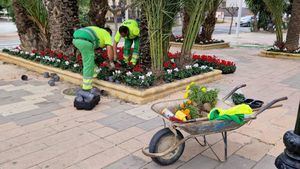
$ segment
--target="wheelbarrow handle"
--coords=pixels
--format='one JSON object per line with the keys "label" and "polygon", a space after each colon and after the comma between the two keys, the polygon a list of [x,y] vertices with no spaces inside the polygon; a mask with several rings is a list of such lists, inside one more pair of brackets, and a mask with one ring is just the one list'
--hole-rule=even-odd
{"label": "wheelbarrow handle", "polygon": [[221,100],[225,101],[226,100],[234,93],[239,89],[247,86],[245,85],[247,84],[242,84],[238,86],[237,86],[229,93]]}
{"label": "wheelbarrow handle", "polygon": [[283,97],[276,99],[270,102],[264,106],[259,109],[254,115],[254,117],[255,117],[264,111],[272,107],[275,103],[286,100],[289,98],[287,97]]}

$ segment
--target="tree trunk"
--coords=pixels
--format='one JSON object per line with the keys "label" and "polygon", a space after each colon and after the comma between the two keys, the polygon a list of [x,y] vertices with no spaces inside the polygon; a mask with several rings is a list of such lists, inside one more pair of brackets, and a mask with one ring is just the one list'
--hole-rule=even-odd
{"label": "tree trunk", "polygon": [[78,28],[79,27],[78,10],[78,6],[77,1],[69,0],[45,0],[47,5],[48,13],[48,22],[50,33],[50,39],[51,39],[50,43],[51,49],[57,51],[61,51],[62,53],[69,54],[74,53],[75,49],[72,44],[73,34],[74,30]]}
{"label": "tree trunk", "polygon": [[228,32],[229,36],[231,33],[233,21],[233,15],[231,15],[231,20],[230,24],[229,33]]}
{"label": "tree trunk", "polygon": [[183,21],[182,36],[184,37],[186,33],[188,24],[189,24],[190,18],[190,17],[186,9],[184,9],[183,12]]}
{"label": "tree trunk", "polygon": [[258,26],[257,15],[256,13],[253,17],[254,21],[253,22],[253,32],[258,32],[259,31]]}
{"label": "tree trunk", "polygon": [[106,18],[105,17],[107,13],[109,7],[108,4],[108,0],[91,0],[90,3],[90,9],[88,15],[90,19],[91,25],[97,26],[100,27],[104,27],[106,22]]}
{"label": "tree trunk", "polygon": [[216,14],[217,11],[220,3],[220,0],[214,0],[214,7],[208,13],[206,17],[202,26],[202,28],[201,32],[199,36],[200,36],[200,41],[208,41],[212,39],[212,35],[214,31],[215,25],[217,21]]}
{"label": "tree trunk", "polygon": [[139,51],[141,59],[141,64],[145,66],[147,68],[151,68],[151,64],[150,49],[150,43],[148,31],[147,20],[145,12],[143,8],[142,9],[141,13],[140,28],[140,44]]}
{"label": "tree trunk", "polygon": [[297,49],[298,49],[299,45],[299,41],[300,27],[300,0],[293,0],[292,8],[292,12],[291,17],[288,28],[288,30],[287,34],[285,47],[286,47],[288,51],[293,51]]}
{"label": "tree trunk", "polygon": [[19,0],[13,0],[13,8],[15,16],[15,23],[18,30],[18,34],[21,42],[21,48],[26,51],[30,51],[34,49],[41,50],[43,50],[48,47],[49,38],[48,40],[45,36],[44,37],[38,27],[29,17],[26,11],[22,5],[17,1]]}

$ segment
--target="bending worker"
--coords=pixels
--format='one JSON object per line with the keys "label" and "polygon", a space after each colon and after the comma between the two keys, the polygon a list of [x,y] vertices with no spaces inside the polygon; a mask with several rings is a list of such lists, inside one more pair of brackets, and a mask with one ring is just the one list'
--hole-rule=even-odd
{"label": "bending worker", "polygon": [[73,43],[75,47],[79,50],[82,56],[83,66],[83,80],[82,89],[85,91],[90,91],[92,88],[92,83],[93,77],[97,77],[96,68],[97,68],[95,64],[95,49],[100,47],[101,48],[106,48],[109,59],[109,64],[111,68],[114,67],[113,58],[113,50],[111,36],[111,30],[108,28],[101,28],[94,26],[91,26],[87,27],[81,28],[75,31],[73,35]]}
{"label": "bending worker", "polygon": [[136,20],[129,19],[129,20],[124,21],[120,27],[118,32],[116,33],[114,41],[114,52],[115,58],[117,55],[117,46],[122,36],[125,40],[124,49],[124,59],[125,63],[128,63],[129,62],[129,57],[131,53],[131,47],[133,42],[134,44],[134,48],[131,60],[130,61],[135,66],[139,57],[139,41],[140,31],[139,26]]}

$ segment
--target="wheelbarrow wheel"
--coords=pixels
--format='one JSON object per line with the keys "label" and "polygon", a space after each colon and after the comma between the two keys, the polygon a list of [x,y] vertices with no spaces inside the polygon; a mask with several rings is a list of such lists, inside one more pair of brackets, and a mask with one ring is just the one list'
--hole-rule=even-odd
{"label": "wheelbarrow wheel", "polygon": [[[160,153],[165,151],[171,147],[174,143],[174,135],[172,131],[168,128],[164,128],[164,129],[159,130],[152,138],[149,145],[149,152],[152,153]],[[169,165],[174,163],[179,159],[183,152],[185,147],[185,143],[183,143],[177,147],[175,150],[164,156],[160,157],[151,157],[153,161],[160,165]],[[182,134],[179,130],[175,130],[177,131],[177,141],[178,141],[184,138]]]}

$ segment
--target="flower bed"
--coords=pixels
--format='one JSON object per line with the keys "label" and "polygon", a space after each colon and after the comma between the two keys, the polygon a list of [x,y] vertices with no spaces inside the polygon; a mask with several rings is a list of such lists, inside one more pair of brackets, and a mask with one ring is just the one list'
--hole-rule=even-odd
{"label": "flower bed", "polygon": [[260,52],[260,56],[272,58],[290,59],[300,59],[300,53],[289,53],[285,51],[286,52],[282,52],[278,50],[277,51],[267,50],[263,50]]}
{"label": "flower bed", "polygon": [[[219,43],[224,43],[224,40],[210,39],[212,40],[209,40],[197,42],[194,44],[205,45]],[[175,42],[182,43],[183,43],[184,39],[182,35],[178,35],[176,36],[175,37]]]}
{"label": "flower bed", "polygon": [[274,45],[274,46],[266,50],[266,51],[277,52],[283,53],[296,54],[300,54],[300,48],[298,48],[298,49],[291,52],[288,52],[286,48],[282,47],[278,47]]}
{"label": "flower bed", "polygon": [[[136,66],[128,65],[123,62],[123,53],[122,48],[118,48],[118,62],[115,62],[115,70],[110,70],[106,61],[108,59],[106,50],[96,50],[95,63],[99,66],[98,73],[98,79],[105,80],[105,81],[114,82],[118,84],[125,84],[132,87],[141,88],[148,88],[155,85],[155,83],[158,78],[150,71],[143,67],[143,65],[137,64]],[[81,55],[76,56],[72,54],[68,56],[58,52],[52,51],[48,49],[44,51],[39,51],[33,50],[31,53],[20,50],[20,48],[13,49],[4,49],[3,52],[20,57],[27,60],[33,61],[40,64],[47,65],[76,73],[82,73],[82,60]],[[179,55],[179,53],[169,53],[168,56],[170,59],[170,61],[164,63],[165,69],[163,76],[163,80],[167,83],[197,75],[204,73],[210,72],[214,69],[220,69],[224,74],[224,70],[228,73],[226,66],[222,66],[222,64],[217,62],[218,59],[214,56],[215,60],[204,61],[200,59],[196,59],[197,63],[193,65],[187,65],[183,68],[178,68],[174,61]]]}
{"label": "flower bed", "polygon": [[[206,83],[217,80],[221,78],[221,70],[213,70],[213,71],[199,75],[197,75],[170,83],[162,84],[161,85],[152,87],[148,89],[138,89],[127,86],[120,84],[113,83],[106,81],[98,79],[93,80],[95,86],[107,91],[110,95],[131,102],[140,104],[144,104],[152,101],[160,99],[170,94],[181,90],[185,88],[185,86],[192,82],[200,84]],[[58,68],[53,67],[24,59],[25,58],[18,57],[3,53],[0,53],[0,60],[9,63],[15,64],[26,68],[30,70],[35,71],[39,73],[42,73],[46,71],[56,73],[60,76],[62,80],[70,82],[78,85],[82,83],[82,77],[80,74]]]}

